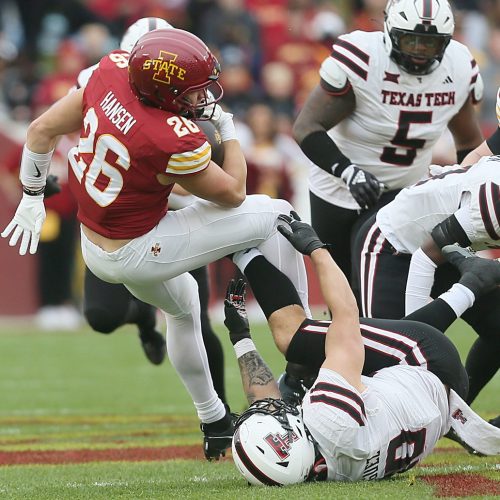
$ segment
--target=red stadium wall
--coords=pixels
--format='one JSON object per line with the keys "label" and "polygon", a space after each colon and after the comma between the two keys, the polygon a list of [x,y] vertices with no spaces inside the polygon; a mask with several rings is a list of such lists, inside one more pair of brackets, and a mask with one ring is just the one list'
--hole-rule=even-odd
{"label": "red stadium wall", "polygon": [[[0,316],[24,315],[33,314],[37,307],[37,293],[35,285],[36,256],[20,256],[17,251],[10,247],[7,240],[2,238],[0,242]],[[4,197],[0,206],[0,230],[4,229],[14,214],[16,207],[10,204]],[[17,143],[0,130],[0,154],[4,158]],[[2,182],[0,170],[0,183]]]}

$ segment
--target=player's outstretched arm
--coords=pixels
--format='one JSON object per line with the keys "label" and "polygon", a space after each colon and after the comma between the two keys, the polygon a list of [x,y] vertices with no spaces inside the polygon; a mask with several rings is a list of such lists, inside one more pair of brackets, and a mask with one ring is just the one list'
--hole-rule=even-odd
{"label": "player's outstretched arm", "polygon": [[34,254],[37,250],[42,226],[45,219],[44,194],[51,158],[58,136],[78,130],[82,122],[82,112],[81,108],[83,91],[78,91],[70,95],[66,96],[57,102],[29,126],[27,134],[27,140],[23,150],[20,169],[20,178],[23,188],[23,196],[13,218],[1,234],[2,238],[9,238],[9,245],[15,247],[19,241],[19,255],[25,255],[29,248],[30,254]]}
{"label": "player's outstretched arm", "polygon": [[245,281],[241,280],[231,280],[227,288],[224,304],[225,324],[229,331],[229,335],[237,357],[244,391],[249,404],[261,399],[270,398],[280,399],[281,397],[277,384],[271,371],[257,350],[251,338],[245,304],[246,286]]}
{"label": "player's outstretched arm", "polygon": [[289,216],[280,214],[279,219],[288,223],[290,229],[282,225],[277,228],[286,237],[299,252],[310,256],[319,280],[321,291],[326,304],[332,313],[333,320],[328,330],[325,347],[325,354],[326,358],[323,366],[339,373],[352,385],[362,391],[361,377],[360,377],[364,362],[364,346],[360,331],[358,308],[353,294],[346,277],[334,261],[323,243],[309,224],[302,222],[295,212],[291,212]]}

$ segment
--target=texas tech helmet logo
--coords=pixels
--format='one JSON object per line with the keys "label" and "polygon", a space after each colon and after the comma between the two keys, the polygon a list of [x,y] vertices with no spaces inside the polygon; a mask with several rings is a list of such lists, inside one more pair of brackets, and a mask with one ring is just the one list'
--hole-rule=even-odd
{"label": "texas tech helmet logo", "polygon": [[178,66],[175,62],[179,55],[163,50],[160,50],[157,58],[153,59],[146,59],[143,64],[143,70],[148,70],[153,69],[155,72],[152,79],[157,82],[165,84],[171,84],[171,78],[174,77],[180,80],[184,80],[185,78],[186,70]]}
{"label": "texas tech helmet logo", "polygon": [[263,438],[270,446],[278,456],[281,461],[289,457],[289,452],[291,448],[291,445],[293,442],[298,440],[298,436],[292,431],[292,432],[281,435],[277,433],[275,434],[270,433]]}

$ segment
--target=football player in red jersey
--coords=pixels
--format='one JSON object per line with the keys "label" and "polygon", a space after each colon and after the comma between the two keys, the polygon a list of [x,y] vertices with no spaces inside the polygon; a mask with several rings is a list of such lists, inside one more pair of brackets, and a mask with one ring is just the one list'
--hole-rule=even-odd
{"label": "football player in red jersey", "polygon": [[[70,185],[78,202],[83,256],[88,267],[97,277],[112,283],[123,283],[134,296],[161,309],[166,317],[168,355],[193,399],[205,435],[204,444],[206,458],[218,458],[230,444],[234,419],[219,399],[211,381],[200,326],[200,309],[196,281],[186,272],[245,248],[256,247],[294,281],[303,303],[307,308],[307,280],[303,259],[276,230],[278,214],[292,209],[288,202],[261,195],[245,196],[246,164],[236,136],[231,114],[224,112],[217,103],[223,95],[218,81],[220,70],[218,61],[199,38],[183,30],[156,30],[141,37],[130,54],[124,51],[115,51],[102,59],[85,87],[63,98],[30,125],[21,163],[20,176],[24,194],[14,217],[2,234],[13,247],[20,241],[19,254],[36,253],[41,226],[45,216],[43,194],[54,143],[58,136],[80,130],[80,144],[69,152]],[[217,127],[224,144],[224,162],[220,167],[211,161],[211,147],[200,129],[192,119],[204,113]],[[175,183],[202,199],[183,209],[168,213],[168,197]]]}
{"label": "football player in red jersey", "polygon": [[[125,324],[132,324],[137,326],[142,348],[148,360],[155,365],[161,364],[166,356],[166,346],[165,335],[156,329],[157,308],[133,296],[122,284],[114,284],[103,281],[86,268],[84,281],[83,302],[83,315],[93,330],[105,334],[110,334]],[[209,297],[209,284],[207,266],[190,271],[197,282],[201,309],[201,324],[202,334],[214,387],[221,400],[226,403],[224,363],[224,356],[221,342],[212,327],[208,313]],[[147,17],[138,20],[128,27],[121,40],[120,49],[130,52],[140,37],[156,29],[173,28],[166,20],[154,17]],[[218,140],[218,133],[210,121],[197,122],[203,130],[212,148],[212,159],[221,166],[223,159],[223,146]],[[185,208],[194,196],[180,196],[175,188],[169,199],[169,209]],[[85,87],[98,64],[82,70],[77,79],[77,88]]]}

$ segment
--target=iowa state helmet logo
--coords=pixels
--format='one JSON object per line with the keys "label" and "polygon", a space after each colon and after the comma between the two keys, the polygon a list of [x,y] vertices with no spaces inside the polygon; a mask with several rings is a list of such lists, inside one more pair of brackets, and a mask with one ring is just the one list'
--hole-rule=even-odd
{"label": "iowa state helmet logo", "polygon": [[179,55],[163,50],[160,50],[158,57],[154,59],[146,59],[143,64],[143,70],[148,70],[153,69],[155,72],[153,76],[153,80],[160,83],[167,84],[171,84],[171,78],[174,77],[180,80],[184,80],[185,78],[186,70],[178,66],[175,62]]}

